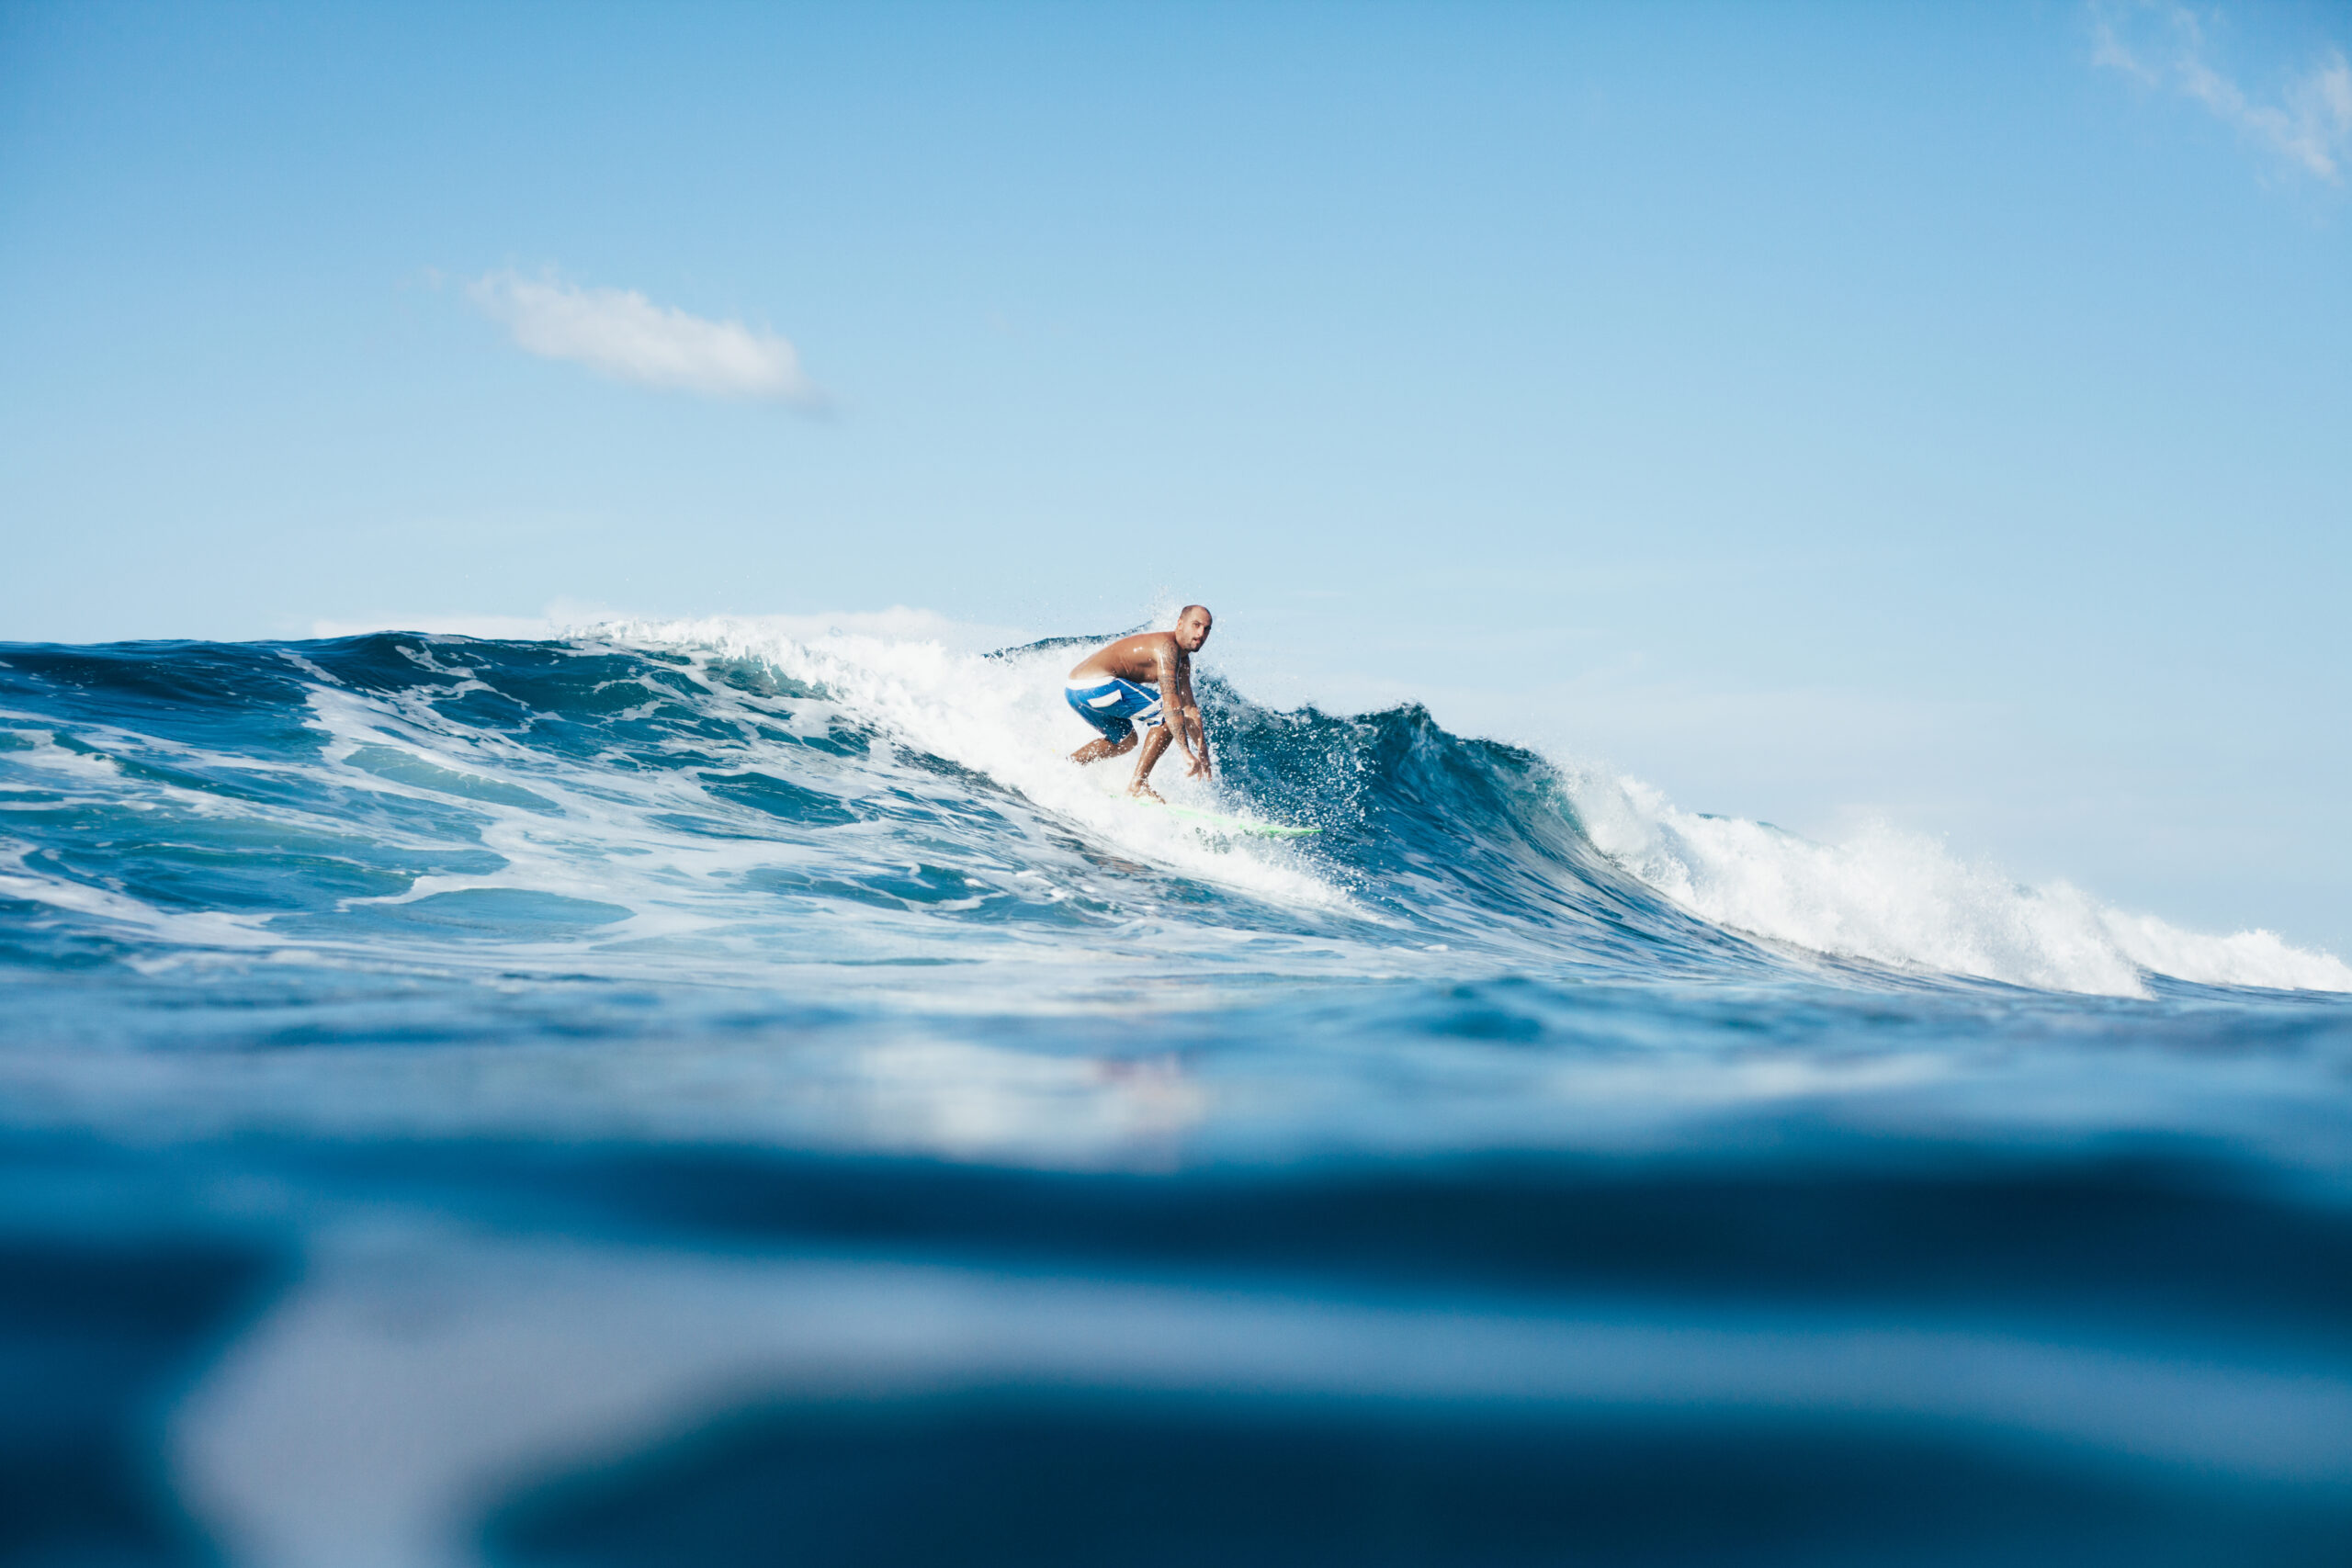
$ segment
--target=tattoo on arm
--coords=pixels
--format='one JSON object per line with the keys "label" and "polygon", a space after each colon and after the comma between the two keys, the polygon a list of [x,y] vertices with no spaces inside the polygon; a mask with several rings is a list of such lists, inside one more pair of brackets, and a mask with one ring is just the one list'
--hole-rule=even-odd
{"label": "tattoo on arm", "polygon": [[1162,644],[1157,650],[1156,660],[1162,702],[1163,720],[1171,729],[1173,738],[1188,755],[1192,750],[1192,742],[1185,722],[1186,701],[1189,697],[1186,661],[1170,642]]}

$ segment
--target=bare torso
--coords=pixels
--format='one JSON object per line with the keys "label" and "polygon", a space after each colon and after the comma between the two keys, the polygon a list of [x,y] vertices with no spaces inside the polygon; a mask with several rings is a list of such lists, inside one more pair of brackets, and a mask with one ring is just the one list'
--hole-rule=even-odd
{"label": "bare torso", "polygon": [[1189,672],[1189,656],[1177,644],[1172,634],[1164,631],[1142,633],[1116,640],[1093,653],[1072,669],[1069,675],[1074,679],[1091,674],[1118,678],[1143,684],[1160,684],[1166,672],[1181,676]]}

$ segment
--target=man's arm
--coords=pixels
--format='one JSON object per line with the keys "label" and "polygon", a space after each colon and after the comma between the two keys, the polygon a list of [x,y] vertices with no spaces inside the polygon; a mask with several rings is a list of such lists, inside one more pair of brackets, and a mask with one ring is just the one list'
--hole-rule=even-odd
{"label": "man's arm", "polygon": [[1199,710],[1191,684],[1191,658],[1175,649],[1171,638],[1165,650],[1171,666],[1163,675],[1163,714],[1175,729],[1176,737],[1188,757],[1187,777],[1211,777],[1212,764]]}

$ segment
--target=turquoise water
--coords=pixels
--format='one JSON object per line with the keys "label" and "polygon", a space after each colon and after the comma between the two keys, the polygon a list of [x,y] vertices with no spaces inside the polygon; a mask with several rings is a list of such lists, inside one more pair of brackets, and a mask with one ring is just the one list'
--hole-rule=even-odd
{"label": "turquoise water", "polygon": [[1068,768],[1062,643],[990,652],[706,623],[528,644],[390,635],[286,644],[0,648],[0,1559],[28,1562],[455,1563],[2340,1563],[2352,1554],[2352,969],[2262,933],[2203,936],[2001,875],[1892,832],[1835,845],[1678,809],[1634,782],[1442,729],[1425,712],[1278,712],[1204,681],[1220,781],[1170,789],[1194,808],[1322,828],[1303,840],[1235,839],[1121,802],[1114,773]]}

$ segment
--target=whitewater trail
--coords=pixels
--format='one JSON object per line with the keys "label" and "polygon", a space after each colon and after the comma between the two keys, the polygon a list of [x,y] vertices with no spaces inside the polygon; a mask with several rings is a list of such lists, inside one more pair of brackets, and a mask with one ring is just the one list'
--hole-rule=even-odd
{"label": "whitewater trail", "polygon": [[[605,629],[618,643],[756,662],[797,683],[823,692],[900,743],[962,766],[1088,830],[1090,835],[1188,874],[1302,908],[1357,911],[1340,888],[1264,845],[1213,840],[1170,818],[1140,808],[1125,795],[1125,763],[1083,770],[1068,764],[1067,754],[1091,737],[1073,721],[1062,696],[1062,679],[1076,656],[1059,645],[983,656],[952,651],[938,643],[842,633],[808,643],[724,620],[673,623],[619,623]],[[1229,809],[1243,805],[1217,787],[1187,779],[1170,763],[1154,783],[1171,802]],[[1343,813],[1350,804],[1342,780],[1317,806],[1327,816]]]}

